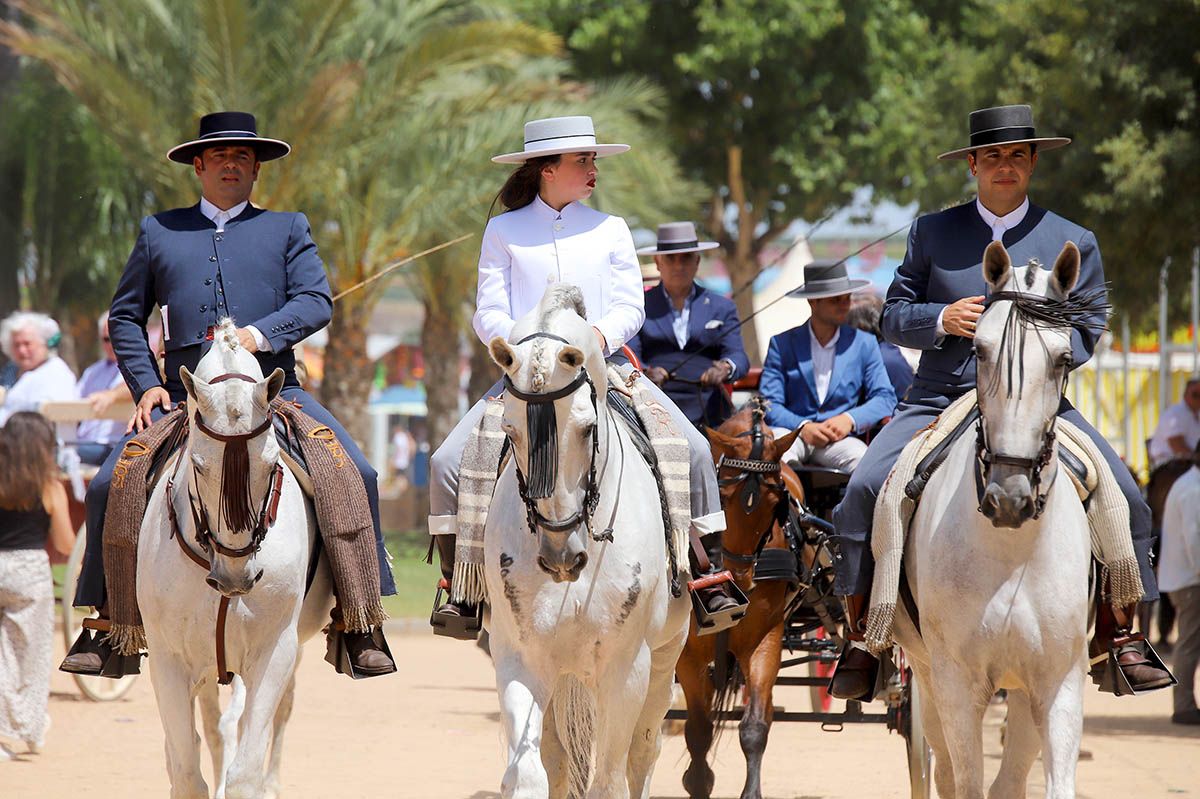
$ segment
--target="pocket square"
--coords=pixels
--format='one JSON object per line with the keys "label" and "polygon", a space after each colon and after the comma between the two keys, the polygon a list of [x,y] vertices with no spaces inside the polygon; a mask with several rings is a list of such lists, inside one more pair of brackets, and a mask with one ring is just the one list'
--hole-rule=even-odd
{"label": "pocket square", "polygon": [[706,322],[704,329],[709,330],[715,329],[724,325],[723,320],[715,319]]}

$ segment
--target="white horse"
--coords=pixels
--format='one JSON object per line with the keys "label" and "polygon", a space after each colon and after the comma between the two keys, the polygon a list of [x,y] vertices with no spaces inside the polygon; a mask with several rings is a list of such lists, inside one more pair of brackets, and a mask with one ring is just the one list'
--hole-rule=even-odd
{"label": "white horse", "polygon": [[[292,472],[282,464],[268,408],[282,387],[284,374],[278,369],[265,380],[256,359],[238,344],[233,322],[224,319],[194,375],[181,368],[181,378],[187,390],[190,431],[186,447],[152,495],[139,537],[137,594],[150,653],[149,667],[164,730],[172,799],[208,799],[208,788],[200,770],[194,708],[199,699],[206,739],[212,757],[217,799],[277,796],[283,731],[291,712],[299,645],[319,630],[332,606],[331,579],[323,558],[306,600],[305,585],[316,532],[315,520]],[[223,718],[218,702],[215,626],[221,597],[229,597],[225,642],[227,669],[236,674],[232,700]],[[281,467],[281,490],[276,517],[259,541],[253,531],[266,512],[277,471]],[[197,544],[196,517],[205,520],[211,532],[203,548]],[[207,571],[182,551],[180,541],[208,566]],[[178,540],[172,540],[171,505],[178,524]]]}
{"label": "white horse", "polygon": [[[529,799],[549,797],[649,797],[650,777],[661,746],[661,725],[670,702],[673,670],[688,632],[690,606],[686,596],[671,597],[663,525],[655,480],[622,424],[608,411],[606,367],[594,330],[588,325],[579,289],[562,284],[549,288],[538,308],[513,328],[510,343],[494,338],[489,350],[510,381],[504,397],[504,428],[512,442],[514,458],[499,480],[486,524],[485,571],[491,606],[489,628],[508,757],[501,795]],[[553,415],[557,458],[542,433],[527,427],[527,409],[536,406]],[[611,540],[595,540],[611,529]]]}
{"label": "white horse", "polygon": [[[1029,768],[1042,750],[1048,799],[1075,796],[1075,769],[1082,731],[1082,695],[1087,667],[1088,584],[1091,553],[1088,519],[1070,479],[1059,468],[1053,429],[1071,359],[1071,327],[1034,320],[1000,291],[1064,301],[1079,277],[1079,251],[1069,241],[1049,272],[1034,264],[1014,269],[1002,244],[992,243],[984,254],[983,273],[993,298],[978,323],[974,341],[982,437],[963,435],[929,482],[910,525],[904,564],[920,615],[920,636],[900,604],[895,637],[909,656],[920,689],[928,697],[926,733],[936,758],[935,783],[942,798],[973,799],[983,796],[982,720],[990,699],[998,689],[1007,689],[1009,716],[1003,761],[988,797],[1024,797]],[[985,492],[977,497],[977,467]],[[1069,319],[1071,312],[1058,305],[1059,314]]]}

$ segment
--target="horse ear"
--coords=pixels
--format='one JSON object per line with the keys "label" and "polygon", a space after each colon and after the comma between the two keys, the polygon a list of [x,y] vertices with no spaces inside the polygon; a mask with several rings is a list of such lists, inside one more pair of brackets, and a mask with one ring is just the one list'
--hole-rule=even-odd
{"label": "horse ear", "polygon": [[577,369],[584,363],[585,357],[583,351],[574,346],[566,346],[561,349],[558,354],[559,362],[571,369]]}
{"label": "horse ear", "polygon": [[1074,287],[1078,279],[1080,271],[1081,256],[1077,246],[1073,242],[1068,240],[1055,261],[1052,271],[1052,285],[1060,291],[1064,299]]}
{"label": "horse ear", "polygon": [[506,372],[511,372],[516,362],[516,353],[503,337],[497,336],[492,339],[488,345],[489,353],[494,361]]}
{"label": "horse ear", "polygon": [[732,450],[736,449],[737,443],[735,438],[722,433],[713,428],[705,427],[702,431],[710,443],[726,450]]}
{"label": "horse ear", "polygon": [[774,439],[775,451],[775,460],[781,460],[790,448],[800,433],[800,428],[797,428],[780,438]]}
{"label": "horse ear", "polygon": [[198,387],[204,389],[208,388],[208,384],[201,378],[197,377],[186,368],[186,366],[180,366],[179,375],[181,381],[184,386],[188,396],[194,399],[199,399]]}
{"label": "horse ear", "polygon": [[261,388],[262,393],[261,402],[263,408],[268,407],[273,400],[278,396],[283,386],[285,379],[285,375],[282,369],[277,367],[266,379],[255,388],[256,400],[259,399],[259,391]]}
{"label": "horse ear", "polygon": [[1007,251],[1000,241],[994,241],[986,248],[983,259],[983,275],[987,284],[995,290],[1000,290],[1008,280],[1011,272],[1011,259]]}

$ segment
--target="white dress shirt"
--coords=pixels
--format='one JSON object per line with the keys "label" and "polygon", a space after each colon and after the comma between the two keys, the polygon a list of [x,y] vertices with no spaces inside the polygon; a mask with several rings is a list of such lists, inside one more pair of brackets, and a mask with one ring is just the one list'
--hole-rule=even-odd
{"label": "white dress shirt", "polygon": [[536,196],[530,205],[491,218],[484,233],[478,270],[477,309],[472,322],[476,333],[485,344],[498,336],[506,338],[516,321],[537,306],[548,286],[561,280],[580,287],[587,311],[587,321],[604,335],[611,355],[639,331],[645,319],[644,296],[640,271],[631,234],[624,220],[595,210],[574,201],[558,212]]}
{"label": "white dress shirt", "polygon": [[[200,206],[201,213],[216,224],[216,232],[223,232],[228,221],[235,218],[243,212],[249,203],[244,201],[226,210],[219,208],[205,198],[201,197]],[[248,325],[244,328],[250,332],[255,340],[258,350],[264,352],[272,352],[273,348],[264,335],[254,325]]]}
{"label": "white dress shirt", "polygon": [[828,392],[834,364],[835,354],[835,348],[840,336],[840,329],[836,330],[834,334],[826,344],[822,345],[810,326],[811,349],[814,379],[819,403],[823,403]]}
{"label": "white dress shirt", "polygon": [[1153,466],[1157,466],[1178,456],[1173,452],[1168,439],[1181,435],[1189,450],[1194,450],[1200,440],[1200,414],[1192,410],[1183,400],[1164,409],[1148,446],[1149,456]]}
{"label": "white dress shirt", "polygon": [[[1027,196],[1018,207],[1006,215],[998,216],[987,209],[977,197],[976,206],[978,212],[983,220],[992,230],[992,241],[1001,241],[1004,233],[1020,224],[1026,216],[1030,205]],[[943,308],[939,313],[936,323],[936,330],[939,337],[947,335],[943,326],[943,316],[945,309]]]}
{"label": "white dress shirt", "polygon": [[1195,511],[1200,505],[1200,469],[1193,467],[1177,479],[1170,489],[1164,506],[1162,530],[1161,554],[1158,563],[1158,582],[1160,590],[1169,592],[1200,585],[1200,515]]}
{"label": "white dress shirt", "polygon": [[[38,412],[43,402],[69,401],[78,399],[76,377],[67,364],[56,355],[52,354],[37,368],[22,373],[7,393],[0,408],[0,426],[7,422],[8,418],[15,413],[23,411]],[[72,442],[75,438],[76,423],[60,423],[56,425],[58,438],[63,441]]]}

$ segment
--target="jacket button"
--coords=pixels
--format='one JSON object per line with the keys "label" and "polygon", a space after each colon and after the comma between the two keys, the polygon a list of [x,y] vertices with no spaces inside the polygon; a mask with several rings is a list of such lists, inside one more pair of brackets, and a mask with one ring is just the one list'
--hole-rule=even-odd
{"label": "jacket button", "polygon": [[218,260],[216,256],[214,255],[215,256],[210,256],[209,261],[211,262],[215,262]]}
{"label": "jacket button", "polygon": [[222,235],[218,234],[215,237],[215,241],[219,242],[223,240],[223,239]]}
{"label": "jacket button", "polygon": [[214,281],[210,278],[206,278],[204,282],[204,285],[211,285]]}
{"label": "jacket button", "polygon": [[208,310],[208,306],[206,304],[202,304],[199,309],[201,313],[205,312]]}
{"label": "jacket button", "polygon": [[205,336],[203,332],[197,332],[196,335],[196,339],[201,339]]}
{"label": "jacket button", "polygon": [[555,224],[553,227],[555,231],[562,231],[564,227],[563,223],[560,222]]}

